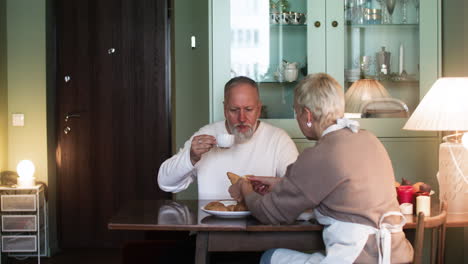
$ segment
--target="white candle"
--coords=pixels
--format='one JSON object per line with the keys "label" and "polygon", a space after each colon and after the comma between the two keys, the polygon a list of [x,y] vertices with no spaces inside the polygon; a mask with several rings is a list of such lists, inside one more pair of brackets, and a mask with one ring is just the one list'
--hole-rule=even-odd
{"label": "white candle", "polygon": [[430,200],[430,196],[427,196],[421,195],[416,198],[416,214],[419,214],[419,212],[423,212],[425,216],[430,216],[430,208],[431,204]]}
{"label": "white candle", "polygon": [[400,210],[402,214],[413,214],[413,204],[409,203],[403,203],[401,204],[400,205]]}
{"label": "white candle", "polygon": [[400,44],[399,55],[399,74],[401,75],[403,71],[403,67],[404,55],[403,44]]}

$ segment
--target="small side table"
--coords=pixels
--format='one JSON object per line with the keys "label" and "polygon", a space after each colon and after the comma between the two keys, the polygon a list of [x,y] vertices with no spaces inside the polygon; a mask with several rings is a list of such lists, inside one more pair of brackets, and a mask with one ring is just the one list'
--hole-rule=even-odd
{"label": "small side table", "polygon": [[0,186],[0,202],[1,228],[0,235],[1,255],[6,254],[10,257],[22,258],[27,257],[37,257],[37,263],[40,263],[40,257],[47,255],[48,236],[47,211],[47,204],[44,184],[39,184],[35,186],[26,188],[20,187]]}

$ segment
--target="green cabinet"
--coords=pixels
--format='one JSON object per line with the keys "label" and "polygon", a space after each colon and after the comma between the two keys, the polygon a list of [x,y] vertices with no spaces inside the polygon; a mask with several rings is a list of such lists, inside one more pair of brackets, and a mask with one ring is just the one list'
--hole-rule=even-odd
{"label": "green cabinet", "polygon": [[[251,77],[259,83],[263,105],[262,118],[287,130],[292,137],[301,138],[292,110],[293,89],[299,80],[309,73],[327,72],[337,79],[347,93],[356,81],[364,78],[377,80],[383,85],[387,98],[393,102],[399,102],[406,111],[404,117],[409,116],[440,74],[439,22],[440,0],[417,1],[413,0],[397,0],[390,22],[385,0],[290,0],[286,1],[212,0],[211,5],[211,94],[210,121],[223,120],[222,104],[224,83],[233,76],[244,75]],[[424,136],[435,137],[436,133],[425,133],[400,130],[407,120],[400,115],[366,115],[358,111],[352,111],[349,116],[361,118],[363,127],[372,131],[380,137],[415,137]],[[361,92],[360,97],[367,102],[374,100],[380,102],[380,98],[366,96],[365,92]],[[381,53],[384,48],[388,61],[383,66]],[[382,68],[386,68],[384,74]]]}
{"label": "green cabinet", "polygon": [[[397,0],[391,18],[385,0],[272,0],[211,0],[210,97],[210,121],[216,121],[224,119],[222,104],[224,83],[233,76],[247,75],[258,82],[263,104],[262,119],[286,130],[301,150],[314,144],[305,140],[297,125],[292,107],[294,86],[307,74],[321,72],[329,73],[339,81],[346,93],[356,92],[352,87],[358,87],[361,79],[377,80],[384,88],[386,96],[367,98],[363,91],[359,97],[361,107],[346,114],[360,122],[362,128],[369,130],[379,137],[390,153],[396,172],[396,177],[432,181],[437,170],[438,134],[433,132],[407,131],[401,130],[407,119],[440,74],[440,0]],[[392,109],[387,100],[402,106],[403,115],[381,114]],[[371,107],[364,112],[363,105]]]}

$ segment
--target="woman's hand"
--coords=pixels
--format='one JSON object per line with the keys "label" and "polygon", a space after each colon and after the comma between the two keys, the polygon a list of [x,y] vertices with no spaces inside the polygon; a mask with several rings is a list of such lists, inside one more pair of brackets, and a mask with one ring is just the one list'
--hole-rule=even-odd
{"label": "woman's hand", "polygon": [[247,176],[247,179],[250,181],[254,191],[262,195],[268,193],[273,189],[276,184],[282,180],[283,179],[279,177],[261,176]]}
{"label": "woman's hand", "polygon": [[211,150],[216,143],[216,139],[214,136],[208,135],[202,134],[204,135],[198,135],[192,138],[190,153],[190,158],[193,166],[194,165],[201,159],[202,154],[203,154]]}
{"label": "woman's hand", "polygon": [[245,199],[243,198],[252,192],[254,192],[253,186],[252,185],[249,180],[247,180],[243,178],[240,178],[236,183],[231,185],[228,190],[232,198],[239,202],[240,202]]}

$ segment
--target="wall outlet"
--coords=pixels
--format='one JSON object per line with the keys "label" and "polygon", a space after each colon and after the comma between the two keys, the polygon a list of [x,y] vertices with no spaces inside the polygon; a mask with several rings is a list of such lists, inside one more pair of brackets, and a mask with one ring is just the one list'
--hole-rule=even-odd
{"label": "wall outlet", "polygon": [[24,114],[20,113],[14,113],[16,114],[12,114],[12,125],[15,126],[24,126]]}

